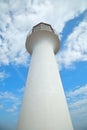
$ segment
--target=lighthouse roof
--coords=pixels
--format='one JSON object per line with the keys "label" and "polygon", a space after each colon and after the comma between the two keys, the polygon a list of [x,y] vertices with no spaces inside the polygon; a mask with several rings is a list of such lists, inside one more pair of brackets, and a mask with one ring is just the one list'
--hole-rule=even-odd
{"label": "lighthouse roof", "polygon": [[42,30],[46,30],[51,32],[55,32],[54,31],[50,24],[45,23],[41,22],[40,23],[34,26],[32,30],[32,32],[34,32]]}

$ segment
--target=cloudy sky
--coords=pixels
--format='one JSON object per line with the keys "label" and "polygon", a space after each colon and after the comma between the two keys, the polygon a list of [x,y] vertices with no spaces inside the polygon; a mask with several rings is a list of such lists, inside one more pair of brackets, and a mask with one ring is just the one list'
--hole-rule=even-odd
{"label": "cloudy sky", "polygon": [[50,0],[0,0],[0,130],[16,130],[17,123],[21,105],[26,79],[30,63],[31,57],[27,52],[25,48],[25,42],[27,34],[31,31],[32,27],[36,24],[42,21],[51,24],[60,38],[61,44],[60,50],[55,57],[57,62],[60,73],[64,88],[71,116],[73,125],[75,130],[87,130],[87,0],[54,0],[56,1]]}

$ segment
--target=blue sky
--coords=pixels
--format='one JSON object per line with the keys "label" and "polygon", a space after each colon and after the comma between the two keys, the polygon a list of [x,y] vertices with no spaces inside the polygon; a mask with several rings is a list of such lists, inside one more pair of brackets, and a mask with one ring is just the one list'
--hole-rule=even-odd
{"label": "blue sky", "polygon": [[59,36],[61,42],[61,46],[59,51],[55,57],[57,62],[65,92],[72,120],[73,125],[75,130],[87,130],[87,0],[81,0],[83,1],[75,0],[66,0],[66,2],[63,0],[22,0],[0,0],[0,130],[16,130],[17,123],[22,101],[23,94],[26,82],[27,74],[29,69],[31,57],[27,52],[25,48],[26,35],[30,32],[32,27],[36,24],[40,22],[46,22],[52,25],[56,32]]}

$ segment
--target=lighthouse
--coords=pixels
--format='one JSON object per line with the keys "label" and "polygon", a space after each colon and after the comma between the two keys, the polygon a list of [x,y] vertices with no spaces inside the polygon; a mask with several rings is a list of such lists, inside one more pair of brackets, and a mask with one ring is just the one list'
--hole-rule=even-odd
{"label": "lighthouse", "polygon": [[55,32],[51,25],[44,23],[40,23],[38,24],[32,28],[32,30],[28,35],[26,41],[26,48],[27,50],[31,55],[32,56],[30,66],[28,75],[23,99],[20,116],[18,126],[18,130],[73,130],[73,128],[69,112],[66,99],[65,96],[58,68],[55,58],[55,54],[58,52],[60,45],[59,39],[57,34]]}

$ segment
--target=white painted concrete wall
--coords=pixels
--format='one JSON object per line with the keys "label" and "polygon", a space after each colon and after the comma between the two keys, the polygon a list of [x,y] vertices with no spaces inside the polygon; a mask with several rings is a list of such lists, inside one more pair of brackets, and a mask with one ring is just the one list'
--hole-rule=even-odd
{"label": "white painted concrete wall", "polygon": [[31,63],[30,65],[30,69],[27,80],[26,89],[24,94],[24,98],[22,106],[21,114],[18,127],[18,130],[73,130],[73,129],[69,113],[65,97],[58,69],[55,58],[54,54],[53,49],[52,43],[46,40],[44,40],[42,41],[35,44],[37,45],[34,46]]}

